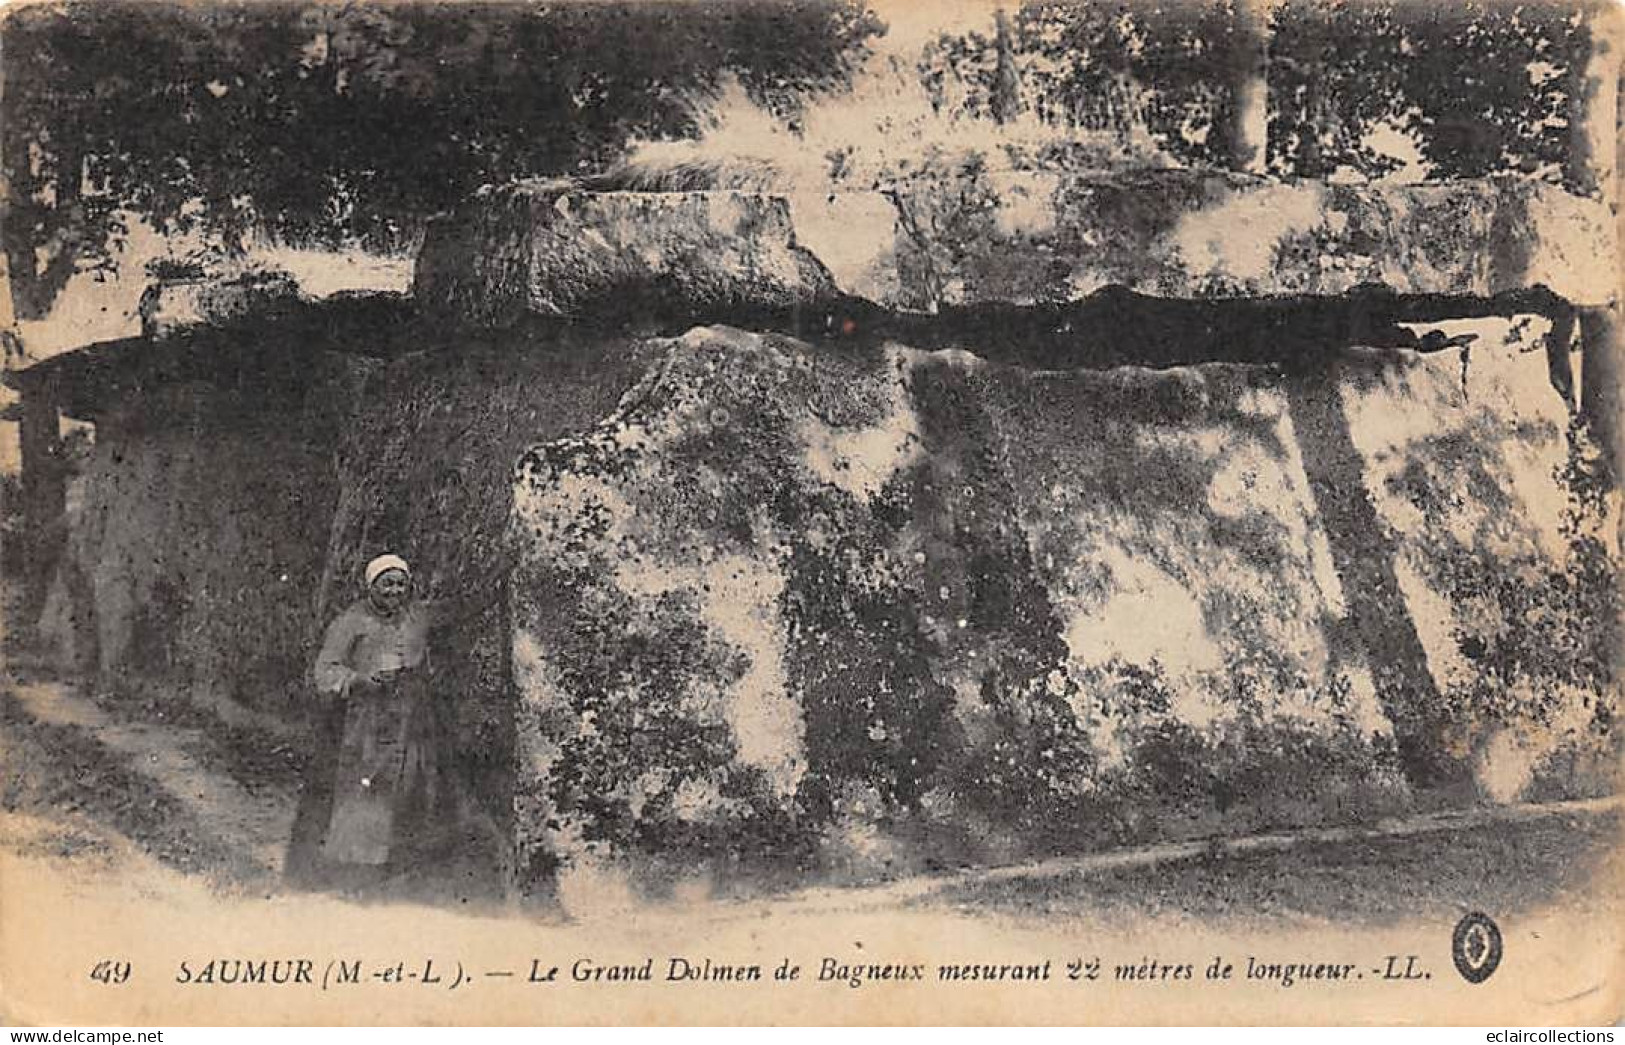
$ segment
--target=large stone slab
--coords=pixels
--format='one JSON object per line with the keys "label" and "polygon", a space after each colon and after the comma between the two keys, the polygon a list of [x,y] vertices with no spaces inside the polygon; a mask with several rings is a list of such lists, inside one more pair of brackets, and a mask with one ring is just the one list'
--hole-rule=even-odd
{"label": "large stone slab", "polygon": [[[1609,740],[1618,706],[1620,503],[1586,430],[1572,423],[1567,405],[1552,387],[1544,352],[1527,351],[1542,336],[1541,321],[1484,320],[1446,324],[1444,329],[1473,329],[1483,336],[1469,356],[1397,354],[1374,366],[1372,359],[1346,358],[1332,372],[1334,394],[1359,468],[1361,489],[1373,507],[1374,536],[1385,548],[1404,611],[1425,658],[1432,707],[1421,709],[1439,748],[1464,762],[1487,796],[1497,801],[1538,800],[1604,790],[1617,778],[1618,750]],[[1396,633],[1391,616],[1381,624],[1390,638]]]}
{"label": "large stone slab", "polygon": [[829,273],[814,255],[797,245],[785,199],[738,193],[585,193],[562,191],[554,183],[528,183],[482,193],[450,217],[432,225],[418,261],[414,292],[424,308],[483,325],[504,325],[521,316],[623,315],[637,311],[718,314],[811,307],[833,300],[839,291]]}
{"label": "large stone slab", "polygon": [[1361,284],[1379,284],[1402,294],[1489,295],[1543,285],[1578,305],[1612,301],[1618,281],[1605,261],[1615,256],[1613,219],[1606,205],[1531,180],[1466,181],[1432,185],[1357,186],[1268,180],[1180,171],[1146,171],[1103,176],[983,175],[962,180],[958,192],[898,192],[898,307],[923,308],[990,302],[1033,304],[1073,301],[1111,284],[1162,297],[1213,299],[1342,294]]}
{"label": "large stone slab", "polygon": [[366,367],[359,361],[332,353],[313,353],[300,361],[297,378],[278,366],[244,367],[235,389],[200,380],[149,385],[96,415],[95,443],[69,486],[60,553],[38,624],[39,635],[67,670],[79,669],[109,690],[153,679],[213,706],[222,700],[284,716],[299,707],[309,669],[310,611],[323,574],[330,522],[340,490],[334,454],[365,379]]}
{"label": "large stone slab", "polygon": [[1543,285],[1576,305],[1600,305],[1614,300],[1615,227],[1606,204],[1527,180],[1491,180],[1419,185],[1348,185],[1276,181],[1210,172],[1157,170],[1092,175],[994,173],[973,169],[876,192],[584,192],[559,182],[489,191],[432,229],[420,259],[416,290],[425,307],[479,323],[505,323],[523,314],[570,315],[655,309],[701,319],[724,319],[731,309],[755,312],[822,307],[843,294],[889,308],[924,312],[983,303],[1026,305],[1074,302],[1110,285],[1164,297],[1215,299],[1339,294],[1374,283],[1403,294],[1491,295]]}
{"label": "large stone slab", "polygon": [[[1572,655],[1591,640],[1595,603],[1615,556],[1583,540],[1565,512],[1578,511],[1552,469],[1568,459],[1559,400],[1540,384],[1541,354],[1479,345],[1463,391],[1458,358],[1399,352],[1350,357],[1313,375],[1221,364],[1163,370],[1035,371],[893,344],[875,357],[821,350],[790,338],[709,326],[659,344],[657,361],[598,425],[533,447],[521,460],[514,489],[513,666],[518,704],[516,826],[528,866],[553,862],[601,896],[607,876],[658,890],[687,875],[718,883],[786,867],[857,876],[948,861],[994,861],[1091,844],[1331,821],[1403,808],[1412,786],[1444,781],[1500,799],[1606,788],[1615,748],[1606,715],[1618,703],[1604,661],[1588,676]],[[1472,679],[1455,665],[1489,655],[1498,674]]]}

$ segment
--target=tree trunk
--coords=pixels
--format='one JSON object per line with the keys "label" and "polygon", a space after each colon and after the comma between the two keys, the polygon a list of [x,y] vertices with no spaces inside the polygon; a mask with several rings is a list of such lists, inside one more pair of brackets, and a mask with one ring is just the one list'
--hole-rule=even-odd
{"label": "tree trunk", "polygon": [[57,390],[53,381],[33,381],[22,390],[19,436],[21,464],[20,484],[22,519],[25,546],[23,623],[31,627],[44,603],[53,573],[65,543],[66,473],[61,436]]}
{"label": "tree trunk", "polygon": [[1006,12],[1001,8],[996,13],[996,48],[997,58],[996,77],[991,100],[991,110],[994,120],[1001,125],[1013,122],[1022,110],[1020,73],[1015,59],[1013,40]]}
{"label": "tree trunk", "polygon": [[1227,159],[1232,170],[1262,175],[1267,172],[1268,104],[1267,75],[1269,31],[1269,16],[1264,0],[1238,0],[1236,7],[1237,18],[1235,60],[1231,73],[1233,100],[1229,124],[1225,129]]}

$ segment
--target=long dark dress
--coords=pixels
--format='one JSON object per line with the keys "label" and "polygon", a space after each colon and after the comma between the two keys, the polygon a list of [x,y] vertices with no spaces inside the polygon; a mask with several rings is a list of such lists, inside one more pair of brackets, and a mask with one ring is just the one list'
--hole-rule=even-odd
{"label": "long dark dress", "polygon": [[[350,607],[329,628],[314,673],[315,687],[331,701],[316,722],[318,737],[291,839],[285,873],[290,882],[317,887],[367,879],[374,872],[406,870],[429,855],[455,814],[448,810],[444,735],[427,659],[428,612],[416,605],[385,618],[363,600]],[[365,680],[374,671],[392,672],[387,681],[374,686]]]}
{"label": "long dark dress", "polygon": [[335,863],[373,865],[410,862],[413,853],[431,840],[440,791],[439,751],[442,745],[426,668],[408,669],[386,684],[350,693],[338,753],[332,809],[320,852],[324,859]]}

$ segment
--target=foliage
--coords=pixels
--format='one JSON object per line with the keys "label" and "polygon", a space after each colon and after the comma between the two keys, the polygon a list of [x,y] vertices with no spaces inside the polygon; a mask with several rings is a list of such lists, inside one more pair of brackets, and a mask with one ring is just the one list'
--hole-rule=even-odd
{"label": "foliage", "polygon": [[1591,41],[1582,20],[1570,6],[1477,0],[1435,5],[1402,4],[1388,0],[1287,0],[1275,11],[1268,71],[1272,107],[1269,141],[1271,169],[1303,177],[1325,177],[1346,167],[1363,176],[1382,176],[1402,162],[1376,147],[1369,137],[1384,123],[1414,139],[1432,178],[1476,178],[1498,173],[1534,174],[1554,179],[1561,177],[1569,146],[1568,108]]}
{"label": "foliage", "polygon": [[166,233],[198,229],[232,246],[259,230],[295,242],[359,239],[384,250],[410,244],[421,218],[448,207],[480,185],[521,176],[573,173],[603,165],[632,138],[691,133],[695,117],[688,97],[731,73],[761,103],[782,112],[793,109],[803,91],[840,82],[880,24],[852,0],[743,0],[737,3],[520,5],[110,4],[79,2],[28,8],[5,23],[5,162],[12,194],[4,228],[19,316],[39,317],[75,269],[108,265],[126,229],[122,212],[135,212]]}
{"label": "foliage", "polygon": [[[999,46],[1003,33],[990,37],[976,32],[940,36],[921,61],[921,76],[942,104],[962,104],[970,113],[988,115],[1013,91],[1008,85],[1012,63],[1020,77],[1021,99],[1046,123],[1084,130],[1112,130],[1123,138],[1145,133],[1177,159],[1192,164],[1223,165],[1226,145],[1219,130],[1231,119],[1234,103],[1231,71],[1248,43],[1233,0],[1189,2],[1111,0],[1091,3],[1033,2],[1020,7],[1008,31],[1008,51]],[[962,97],[949,98],[953,87]]]}
{"label": "foliage", "polygon": [[[1286,0],[1273,10],[1268,49],[1270,166],[1277,174],[1321,178],[1346,170],[1376,178],[1397,169],[1404,160],[1380,148],[1383,129],[1412,138],[1432,178],[1518,173],[1558,179],[1569,154],[1569,106],[1591,42],[1575,6],[1481,0],[1425,6],[1394,0]],[[1004,95],[1013,57],[1022,102],[1046,122],[1081,129],[1111,129],[1121,136],[1144,134],[1184,164],[1223,166],[1229,161],[1228,128],[1236,117],[1235,83],[1260,46],[1234,0],[1182,2],[1111,0],[1092,3],[1032,2],[1018,9],[1006,52],[998,37],[976,32],[940,36],[921,61],[921,76],[940,103],[990,115]]]}

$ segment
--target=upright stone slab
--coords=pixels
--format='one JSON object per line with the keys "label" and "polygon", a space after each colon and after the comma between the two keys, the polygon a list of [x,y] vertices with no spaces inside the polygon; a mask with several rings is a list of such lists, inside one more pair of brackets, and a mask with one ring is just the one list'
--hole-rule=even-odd
{"label": "upright stone slab", "polygon": [[837,354],[782,337],[709,326],[662,345],[662,359],[598,426],[533,447],[520,462],[514,496],[513,655],[518,707],[518,830],[531,867],[557,860],[566,882],[630,881],[657,891],[686,876],[757,881],[794,866],[831,876],[875,874],[951,858],[994,861],[1094,844],[1390,810],[1405,800],[1384,715],[1358,653],[1331,653],[1321,625],[1343,611],[1282,394],[1265,368],[1217,366],[1166,371],[1037,373],[987,364],[964,352],[924,353],[893,345],[877,358]]}

